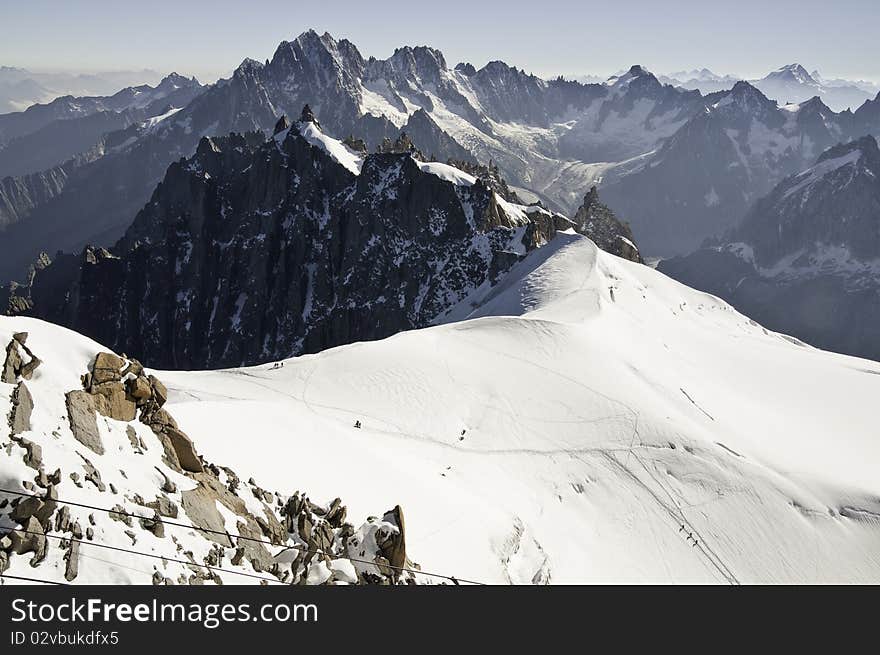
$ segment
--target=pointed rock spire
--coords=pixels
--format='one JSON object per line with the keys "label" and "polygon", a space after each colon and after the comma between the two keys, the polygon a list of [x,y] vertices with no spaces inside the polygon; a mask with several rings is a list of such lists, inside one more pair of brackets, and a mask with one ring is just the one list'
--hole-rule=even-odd
{"label": "pointed rock spire", "polygon": [[304,123],[309,122],[314,124],[320,128],[320,124],[316,118],[309,104],[305,104],[302,110],[300,118],[300,122]]}
{"label": "pointed rock spire", "polygon": [[274,129],[273,136],[276,135],[290,127],[290,123],[286,116],[287,115],[282,114],[276,123]]}

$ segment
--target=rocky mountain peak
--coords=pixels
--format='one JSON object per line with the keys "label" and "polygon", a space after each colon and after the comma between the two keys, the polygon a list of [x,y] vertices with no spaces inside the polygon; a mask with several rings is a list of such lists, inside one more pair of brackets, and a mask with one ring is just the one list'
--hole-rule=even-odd
{"label": "rocky mountain peak", "polygon": [[823,101],[820,96],[816,95],[803,102],[799,106],[801,112],[808,112],[817,113],[825,115],[830,115],[834,113]]}
{"label": "rocky mountain peak", "polygon": [[447,70],[447,64],[441,51],[427,46],[404,46],[396,49],[390,58],[383,60],[371,59],[367,64],[370,69],[369,77],[383,77],[387,79],[401,81],[405,80],[416,84],[433,83],[441,82],[441,78]]}
{"label": "rocky mountain peak", "polygon": [[476,69],[471,63],[463,62],[456,65],[455,70],[460,72],[469,77],[474,75],[476,73]]}
{"label": "rocky mountain peak", "polygon": [[795,82],[801,84],[818,85],[818,83],[803,66],[797,63],[793,63],[782,67],[768,74],[765,79],[771,80]]}
{"label": "rocky mountain peak", "polygon": [[182,87],[201,86],[197,79],[195,77],[187,78],[175,72],[172,72],[164,77],[156,87],[156,90],[166,90],[171,91]]}
{"label": "rocky mountain peak", "polygon": [[314,114],[309,104],[305,104],[302,110],[299,121],[302,123],[312,123],[319,127],[321,126]]}
{"label": "rocky mountain peak", "polygon": [[767,98],[758,88],[746,81],[740,79],[728,93],[729,94],[714,106],[719,109],[723,107],[725,112],[735,111],[743,115],[760,117],[776,111],[776,102]]}
{"label": "rocky mountain peak", "polygon": [[219,153],[221,150],[217,139],[206,136],[200,139],[196,152],[196,156],[203,156],[212,153]]}
{"label": "rocky mountain peak", "polygon": [[608,206],[600,202],[597,188],[594,184],[585,195],[583,203],[574,215],[573,220],[576,230],[592,239],[599,248],[618,256],[637,262],[643,262],[638,249],[635,244],[632,232],[628,224],[620,220]]}
{"label": "rocky mountain peak", "polygon": [[633,65],[628,71],[620,75],[616,75],[609,78],[606,83],[606,86],[617,87],[617,88],[629,86],[634,80],[647,77],[652,78],[656,81],[656,78],[641,65]]}
{"label": "rocky mountain peak", "polygon": [[258,79],[265,67],[263,63],[251,58],[245,58],[233,72],[232,79],[235,80],[246,80],[250,81]]}
{"label": "rocky mountain peak", "polygon": [[315,82],[327,86],[334,83],[341,84],[350,83],[363,72],[364,60],[354,45],[345,39],[338,41],[328,33],[319,35],[313,30],[308,30],[292,41],[281,41],[269,63],[268,68],[273,78],[279,81],[303,78],[304,81]]}
{"label": "rocky mountain peak", "polygon": [[473,75],[479,79],[487,80],[493,83],[499,83],[517,86],[529,85],[532,86],[544,86],[545,82],[536,76],[528,73],[524,71],[499,60],[494,60],[489,62],[482,68]]}
{"label": "rocky mountain peak", "polygon": [[873,170],[880,174],[880,167],[877,166],[880,161],[880,148],[874,136],[867,135],[847,143],[839,144],[827,150],[818,158],[816,163],[819,164],[825,161],[836,160],[856,151],[860,151],[859,160],[863,162]]}
{"label": "rocky mountain peak", "polygon": [[282,132],[290,127],[290,123],[286,115],[282,115],[278,120],[275,125],[273,129],[273,136],[278,134]]}
{"label": "rocky mountain peak", "polygon": [[[565,221],[532,219],[531,213],[505,205],[487,184],[445,164],[416,161],[408,137],[389,152],[367,154],[299,124],[281,140],[256,133],[201,139],[195,156],[172,164],[154,194],[109,257],[83,259],[62,256],[35,277],[31,290],[35,315],[55,319],[127,352],[148,353],[159,366],[193,368],[261,361],[389,335],[424,325],[484,283],[496,281],[523,253],[550,239]],[[75,299],[65,294],[64,287],[85,280]],[[152,280],[149,289],[140,286],[144,279]],[[60,308],[61,297],[74,301]]]}

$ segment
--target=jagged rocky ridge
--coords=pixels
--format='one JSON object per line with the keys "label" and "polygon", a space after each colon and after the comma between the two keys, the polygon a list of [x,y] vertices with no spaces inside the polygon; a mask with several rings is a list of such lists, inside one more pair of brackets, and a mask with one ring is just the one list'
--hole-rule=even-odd
{"label": "jagged rocky ridge", "polygon": [[133,125],[108,137],[113,145],[103,148],[98,158],[66,172],[63,185],[48,196],[28,193],[33,184],[14,183],[22,191],[0,197],[0,214],[12,217],[0,246],[0,279],[21,278],[38,252],[79,249],[87,242],[107,246],[120,237],[172,161],[193,153],[201,137],[259,130],[270,133],[279,114],[295,115],[304,104],[311,103],[328,133],[340,139],[350,135],[374,148],[386,137],[394,140],[405,130],[430,157],[494,161],[510,184],[530,189],[551,208],[574,211],[597,173],[586,161],[610,161],[642,154],[671,134],[702,106],[700,94],[663,85],[640,67],[613,84],[585,85],[562,79],[546,81],[500,62],[492,62],[479,70],[466,64],[451,70],[439,50],[426,47],[401,47],[387,60],[364,59],[351,42],[307,31],[291,42],[282,42],[271,59],[263,63],[246,59],[230,78],[211,86],[176,114],[149,128]]}
{"label": "jagged rocky ridge", "polygon": [[638,249],[634,242],[634,237],[628,223],[621,221],[610,208],[599,200],[597,188],[593,186],[585,196],[583,204],[579,207],[573,218],[577,231],[582,234],[589,235],[596,245],[607,252],[632,261],[642,263],[642,259]]}
{"label": "jagged rocky ridge", "polygon": [[771,193],[757,202],[739,226],[729,232],[720,243],[705,247],[687,256],[662,261],[658,269],[678,280],[724,298],[744,313],[772,329],[791,334],[818,347],[880,360],[880,150],[875,139],[869,136],[844,144],[839,144],[825,151],[811,167],[780,182]]}
{"label": "jagged rocky ridge", "polygon": [[[15,332],[5,349],[0,388],[0,406],[7,421],[0,449],[3,488],[17,493],[0,492],[0,571],[53,581],[152,584],[265,583],[313,584],[416,583],[418,567],[406,555],[403,511],[398,505],[380,518],[370,517],[359,529],[347,521],[346,508],[338,498],[325,505],[314,503],[303,492],[285,493],[263,489],[251,478],[246,482],[232,469],[206,461],[164,407],[169,392],[159,379],[147,373],[138,361],[106,352],[47,355],[44,362],[31,351],[32,337],[26,332]],[[80,385],[69,366],[73,360],[84,362]],[[51,348],[40,328],[33,348]],[[107,550],[104,545],[147,555]],[[15,322],[4,318],[4,333]]]}
{"label": "jagged rocky ridge", "polygon": [[289,126],[284,118],[269,141],[257,133],[202,140],[194,157],[173,164],[151,199],[112,251],[88,247],[81,256],[62,255],[34,275],[31,286],[13,291],[13,305],[28,307],[30,314],[65,325],[119,350],[142,356],[164,368],[212,368],[267,361],[361,340],[380,338],[425,325],[478,287],[495,281],[522,256],[567,229],[595,230],[597,221],[573,222],[538,206],[513,205],[493,191],[492,170],[485,167],[486,182],[447,164],[419,161],[408,152],[364,154],[326,136],[307,107],[301,120]]}
{"label": "jagged rocky ridge", "polygon": [[651,255],[685,253],[737,223],[754,200],[768,192],[777,181],[806,167],[819,153],[839,140],[857,138],[880,128],[875,99],[853,112],[834,113],[818,100],[762,113],[766,98],[753,103],[748,97],[763,95],[748,83],[708,96],[663,84],[640,65],[603,84],[582,84],[564,79],[544,80],[496,60],[479,69],[467,63],[450,68],[439,50],[423,46],[399,48],[388,60],[365,59],[351,42],[309,31],[281,45],[266,63],[246,59],[229,79],[214,84],[177,113],[148,128],[138,123],[104,137],[107,143],[87,159],[27,180],[15,178],[0,195],[0,221],[10,223],[0,244],[0,279],[24,278],[28,266],[41,251],[76,250],[89,243],[107,247],[122,235],[172,161],[193,153],[201,137],[256,130],[270,133],[278,114],[292,115],[309,102],[321,117],[327,134],[363,140],[369,150],[406,132],[428,157],[493,161],[522,198],[573,214],[590,185],[600,185],[605,203],[630,220],[641,249]]}

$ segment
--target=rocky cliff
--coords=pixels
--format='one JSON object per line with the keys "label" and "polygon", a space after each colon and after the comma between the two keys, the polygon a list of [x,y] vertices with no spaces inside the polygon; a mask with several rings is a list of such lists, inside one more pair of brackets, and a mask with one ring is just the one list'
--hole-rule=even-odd
{"label": "rocky cliff", "polygon": [[573,220],[579,233],[590,236],[596,245],[605,251],[631,261],[642,263],[642,258],[634,241],[634,237],[628,224],[620,220],[608,206],[599,201],[598,190],[594,185],[584,197],[584,201],[575,214]]}
{"label": "rocky cliff", "polygon": [[35,276],[29,295],[33,314],[71,327],[119,350],[148,357],[159,366],[171,368],[225,367],[311,352],[354,341],[374,339],[421,326],[479,286],[494,280],[523,254],[573,224],[538,207],[516,206],[499,197],[486,183],[446,164],[419,162],[407,153],[364,154],[326,136],[309,113],[289,128],[284,121],[270,140],[257,133],[202,140],[194,157],[175,162],[123,238],[110,250],[89,247],[81,256],[63,255]]}

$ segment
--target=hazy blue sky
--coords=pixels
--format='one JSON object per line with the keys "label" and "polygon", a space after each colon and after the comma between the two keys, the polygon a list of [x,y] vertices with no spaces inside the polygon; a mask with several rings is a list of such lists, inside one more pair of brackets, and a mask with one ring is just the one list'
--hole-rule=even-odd
{"label": "hazy blue sky", "polygon": [[352,40],[364,56],[387,57],[397,45],[429,45],[442,49],[450,65],[467,60],[478,67],[494,58],[541,75],[609,74],[637,62],[659,73],[705,66],[719,72],[755,76],[796,61],[825,75],[880,80],[880,0],[703,0],[666,0],[658,3],[645,0],[564,1],[408,0],[284,0],[151,0],[138,3],[120,0],[0,0],[0,64],[38,69],[105,70],[149,68],[195,74],[208,79],[229,73],[244,57],[269,58],[280,40],[293,38],[310,27]]}

